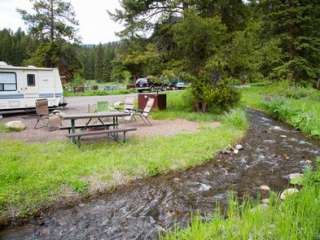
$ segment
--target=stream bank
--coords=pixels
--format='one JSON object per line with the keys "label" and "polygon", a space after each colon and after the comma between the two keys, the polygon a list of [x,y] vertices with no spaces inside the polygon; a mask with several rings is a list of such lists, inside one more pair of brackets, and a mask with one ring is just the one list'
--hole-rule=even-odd
{"label": "stream bank", "polygon": [[282,123],[275,121],[258,111],[249,110],[250,128],[246,136],[241,143],[244,149],[237,154],[233,153],[221,153],[215,159],[201,166],[183,172],[170,174],[139,181],[112,193],[99,196],[97,198],[70,208],[58,210],[47,216],[35,219],[20,227],[12,227],[0,232],[0,239],[156,239],[161,232],[166,231],[177,225],[181,227],[186,226],[190,220],[190,213],[198,212],[209,218],[216,203],[226,207],[230,191],[236,192],[239,197],[246,195],[256,196],[261,185],[267,185],[274,191],[279,192],[288,186],[287,176],[292,173],[302,173],[309,160],[314,161],[320,154],[320,143],[304,136],[299,132]]}

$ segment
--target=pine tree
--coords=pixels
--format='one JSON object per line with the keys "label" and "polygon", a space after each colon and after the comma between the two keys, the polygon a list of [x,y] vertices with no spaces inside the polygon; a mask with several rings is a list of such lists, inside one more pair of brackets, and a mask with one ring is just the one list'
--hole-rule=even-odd
{"label": "pine tree", "polygon": [[276,73],[283,78],[291,80],[295,83],[305,81],[313,81],[320,76],[320,33],[319,29],[320,23],[320,5],[318,0],[289,0],[285,1],[273,0],[267,0],[262,3],[265,11],[265,29],[274,37],[280,39],[280,45],[283,55],[282,64],[276,69]]}
{"label": "pine tree", "polygon": [[78,25],[78,21],[75,18],[75,13],[72,6],[70,2],[67,2],[63,0],[30,0],[33,4],[33,9],[35,13],[28,13],[27,11],[20,9],[17,10],[21,15],[26,24],[29,26],[29,30],[31,34],[42,40],[49,40],[53,42],[58,39],[65,39],[74,40],[76,37],[76,26]]}
{"label": "pine tree", "polygon": [[102,44],[99,44],[96,50],[96,54],[95,71],[95,79],[100,81],[104,80],[104,69],[105,57],[104,48]]}

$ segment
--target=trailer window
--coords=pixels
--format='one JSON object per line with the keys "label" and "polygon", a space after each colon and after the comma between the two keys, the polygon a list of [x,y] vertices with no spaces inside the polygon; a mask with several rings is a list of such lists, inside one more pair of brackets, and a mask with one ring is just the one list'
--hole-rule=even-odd
{"label": "trailer window", "polygon": [[27,86],[31,86],[29,87],[35,86],[35,75],[33,74],[27,74]]}
{"label": "trailer window", "polygon": [[7,72],[0,72],[0,91],[16,91],[17,89],[17,84],[16,75],[15,73]]}

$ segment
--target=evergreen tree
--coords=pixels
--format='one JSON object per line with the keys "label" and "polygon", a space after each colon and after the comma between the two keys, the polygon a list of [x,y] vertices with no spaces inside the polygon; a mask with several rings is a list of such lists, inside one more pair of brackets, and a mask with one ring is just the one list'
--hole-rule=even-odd
{"label": "evergreen tree", "polygon": [[70,2],[67,2],[63,0],[30,0],[33,4],[34,13],[28,13],[27,11],[20,9],[17,10],[21,15],[26,24],[29,26],[29,30],[31,34],[42,40],[49,40],[53,42],[57,39],[64,39],[75,40],[76,29],[74,28],[78,25],[78,21],[75,18],[75,13],[72,6]]}
{"label": "evergreen tree", "polygon": [[33,51],[37,48],[38,42],[25,33],[19,28],[15,33],[9,30],[5,29],[0,31],[0,61],[4,61],[12,65],[18,66],[22,65],[24,61],[30,57],[32,51]]}
{"label": "evergreen tree", "polygon": [[273,0],[265,0],[263,3],[263,7],[265,14],[265,31],[273,37],[280,39],[280,46],[282,50],[282,64],[276,68],[276,74],[283,78],[291,80],[294,82],[311,81],[320,77],[320,33],[319,29],[320,23],[320,5],[318,0],[289,0],[285,1]]}
{"label": "evergreen tree", "polygon": [[102,44],[99,44],[96,49],[96,54],[95,71],[95,78],[100,81],[104,80],[104,72],[105,56],[104,49]]}

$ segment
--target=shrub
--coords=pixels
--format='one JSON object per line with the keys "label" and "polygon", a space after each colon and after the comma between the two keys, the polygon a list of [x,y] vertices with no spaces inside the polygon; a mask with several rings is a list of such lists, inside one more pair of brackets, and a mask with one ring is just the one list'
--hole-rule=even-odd
{"label": "shrub", "polygon": [[208,111],[213,112],[217,112],[227,110],[237,104],[240,100],[240,93],[233,88],[226,85],[218,85],[200,84],[192,87],[192,91],[196,107],[198,111],[206,112]]}
{"label": "shrub", "polygon": [[208,103],[210,109],[211,108],[217,108],[221,110],[229,109],[231,107],[238,103],[240,99],[240,94],[234,89],[225,85],[219,85],[219,86],[208,88],[204,90],[204,98],[207,103]]}

